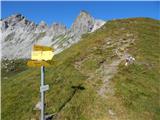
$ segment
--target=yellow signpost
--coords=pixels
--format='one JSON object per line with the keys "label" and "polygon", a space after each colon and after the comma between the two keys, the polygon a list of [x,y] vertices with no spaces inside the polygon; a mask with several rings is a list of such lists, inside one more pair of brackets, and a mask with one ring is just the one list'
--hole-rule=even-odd
{"label": "yellow signpost", "polygon": [[54,54],[53,53],[53,48],[44,46],[34,45],[33,48],[33,50],[31,54],[31,59],[34,60],[41,60],[39,61],[44,60],[46,61],[47,60],[51,60]]}
{"label": "yellow signpost", "polygon": [[53,51],[53,48],[47,46],[35,45],[33,47],[33,51]]}
{"label": "yellow signpost", "polygon": [[27,64],[29,67],[39,67],[43,66],[48,67],[49,65],[49,63],[45,62],[52,59],[54,54],[53,53],[53,48],[46,46],[34,45],[31,53],[31,60],[28,61]]}
{"label": "yellow signpost", "polygon": [[51,65],[45,61],[39,61],[29,60],[27,63],[28,66],[31,67],[39,67],[43,66],[47,67]]}
{"label": "yellow signpost", "polygon": [[28,61],[27,64],[29,67],[41,67],[41,84],[40,88],[41,98],[41,120],[45,120],[45,105],[44,107],[45,99],[45,90],[46,92],[49,88],[49,85],[45,85],[45,67],[48,67],[49,65],[50,64],[45,61],[51,60],[54,54],[53,53],[53,48],[46,46],[34,45],[31,53],[31,60]]}

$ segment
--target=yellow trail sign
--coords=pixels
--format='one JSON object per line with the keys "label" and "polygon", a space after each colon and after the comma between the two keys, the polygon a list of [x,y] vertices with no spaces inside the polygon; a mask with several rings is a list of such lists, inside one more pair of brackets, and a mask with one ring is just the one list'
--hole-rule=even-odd
{"label": "yellow trail sign", "polygon": [[45,76],[45,67],[47,67],[50,65],[45,61],[50,60],[51,60],[53,56],[53,49],[51,47],[36,45],[34,45],[32,50],[34,50],[31,53],[31,59],[33,60],[29,60],[27,63],[28,66],[31,67],[41,67],[41,84],[40,88],[41,98],[41,120],[44,119],[45,108],[44,105],[45,101],[44,96],[45,98],[44,92],[49,89],[49,85],[45,85],[44,82],[45,78],[44,74]]}
{"label": "yellow trail sign", "polygon": [[53,48],[47,46],[35,45],[33,47],[33,51],[53,51]]}
{"label": "yellow trail sign", "polygon": [[33,47],[33,51],[31,53],[31,59],[34,60],[40,60],[38,61],[42,60],[46,60],[44,61],[51,60],[54,54],[53,53],[53,48],[46,46],[34,45]]}
{"label": "yellow trail sign", "polygon": [[39,67],[43,66],[47,67],[51,65],[50,64],[44,61],[39,61],[29,60],[27,63],[28,66],[31,67]]}

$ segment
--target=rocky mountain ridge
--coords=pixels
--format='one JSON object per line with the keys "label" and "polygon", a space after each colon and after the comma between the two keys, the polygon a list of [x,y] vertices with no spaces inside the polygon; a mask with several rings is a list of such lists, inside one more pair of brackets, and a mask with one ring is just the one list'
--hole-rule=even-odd
{"label": "rocky mountain ridge", "polygon": [[1,39],[2,47],[2,59],[13,59],[26,58],[30,58],[31,49],[34,44],[45,45],[53,47],[55,50],[55,54],[59,53],[73,44],[78,42],[80,39],[82,34],[88,33],[89,32],[93,32],[97,29],[101,27],[105,22],[102,20],[97,20],[92,17],[89,13],[85,11],[81,11],[80,13],[72,25],[70,29],[69,29],[64,25],[60,23],[55,23],[50,26],[49,26],[43,21],[41,21],[38,25],[33,22],[26,19],[23,15],[19,14],[15,14],[11,16],[0,21],[0,23],[2,34],[2,41]]}

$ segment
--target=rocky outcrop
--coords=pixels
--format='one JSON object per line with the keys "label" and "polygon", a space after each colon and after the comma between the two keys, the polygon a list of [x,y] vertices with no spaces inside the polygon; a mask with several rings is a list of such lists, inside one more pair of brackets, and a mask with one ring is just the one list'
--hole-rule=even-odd
{"label": "rocky outcrop", "polygon": [[92,32],[93,32],[98,29],[105,24],[105,21],[101,20],[95,20],[94,23],[93,27],[91,31]]}
{"label": "rocky outcrop", "polygon": [[46,32],[48,28],[47,24],[43,21],[41,21],[37,27],[35,32],[38,33]]}
{"label": "rocky outcrop", "polygon": [[55,48],[55,54],[59,53],[60,52],[69,47],[80,40],[82,34],[84,34],[88,32],[92,32],[101,27],[105,22],[101,20],[100,23],[104,23],[99,25],[97,28],[97,20],[94,19],[89,13],[85,11],[81,11],[80,13],[72,25],[70,29],[67,29],[66,26],[60,23],[55,23],[50,26],[49,26],[43,21],[41,21],[38,25],[31,21],[27,20],[24,16],[20,14],[16,14],[4,19],[0,21],[0,23],[2,34],[2,38],[1,42],[2,48],[2,59],[13,59],[26,58],[30,58],[30,55],[32,47],[35,44],[45,45],[50,46]]}
{"label": "rocky outcrop", "polygon": [[94,25],[94,21],[95,21],[93,17],[87,12],[85,11],[81,11],[79,15],[71,27],[71,31],[76,34],[83,34],[91,31]]}

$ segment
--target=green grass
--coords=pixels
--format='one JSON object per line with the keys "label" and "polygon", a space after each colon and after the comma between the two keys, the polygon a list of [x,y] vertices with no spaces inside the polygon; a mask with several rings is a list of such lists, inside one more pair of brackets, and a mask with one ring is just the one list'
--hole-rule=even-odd
{"label": "green grass", "polygon": [[[52,66],[46,69],[46,79],[45,77],[46,84],[49,84],[50,88],[46,93],[46,102],[47,106],[46,111],[48,113],[58,113],[57,120],[108,120],[112,119],[108,112],[109,108],[117,113],[116,116],[121,120],[125,120],[126,117],[130,120],[147,120],[145,119],[157,120],[160,118],[159,87],[160,67],[159,60],[160,54],[159,37],[160,23],[159,21],[147,18],[133,18],[131,19],[126,19],[109,21],[100,29],[92,33],[87,34],[82,37],[81,41],[57,55],[54,58],[51,62]],[[36,68],[25,68],[28,66],[21,65],[18,62],[15,66],[22,69],[14,72],[10,71],[6,74],[2,68],[2,74],[7,75],[8,79],[6,80],[2,80],[2,120],[27,120],[38,115],[33,109],[33,108],[39,99],[40,73],[40,69]],[[117,46],[115,46],[107,49],[106,38],[110,38],[113,43],[117,41],[121,38],[126,38],[126,33],[130,33],[134,34],[134,38],[136,39],[135,44],[131,45],[128,51],[136,58],[136,62],[126,68],[123,62],[119,65],[118,73],[116,74],[111,83],[114,87],[116,94],[108,99],[103,98],[97,94],[97,90],[101,87],[102,83],[100,73],[96,71],[104,61],[108,63],[112,62],[116,57],[113,51]],[[74,65],[78,62],[79,68],[77,69]],[[125,30],[121,30],[121,28],[125,28]]]}
{"label": "green grass", "polygon": [[1,71],[2,69],[2,75],[1,73],[2,77],[1,75],[2,78],[12,76],[16,74],[26,70],[27,68],[26,63],[27,65],[27,60],[21,59],[17,59],[19,60],[3,60],[2,63],[2,67]]}
{"label": "green grass", "polygon": [[122,63],[119,67],[119,73],[113,78],[116,86],[117,91],[117,95],[123,102],[127,109],[129,109],[129,114],[134,113],[132,117],[137,119],[149,119],[156,120],[160,119],[160,104],[159,100],[160,95],[159,91],[160,81],[160,76],[159,72],[160,66],[160,60],[159,62],[160,54],[159,55],[160,47],[160,41],[159,34],[160,26],[155,23],[155,24],[147,22],[143,22],[143,24],[138,23],[137,26],[139,32],[138,35],[138,40],[136,41],[134,46],[130,49],[130,53],[134,55],[135,57],[137,62],[135,64],[131,65],[127,68],[122,65]]}

